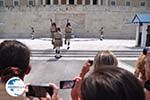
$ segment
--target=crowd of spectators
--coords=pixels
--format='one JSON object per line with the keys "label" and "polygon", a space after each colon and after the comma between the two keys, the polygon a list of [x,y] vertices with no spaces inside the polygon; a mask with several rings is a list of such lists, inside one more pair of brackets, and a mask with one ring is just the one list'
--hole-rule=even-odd
{"label": "crowd of spectators", "polygon": [[[75,76],[75,84],[71,91],[71,94],[72,100],[150,100],[150,93],[149,88],[145,87],[150,85],[149,81],[150,79],[150,52],[148,49],[144,49],[144,51],[139,57],[137,61],[136,66],[135,75],[126,70],[119,67],[117,58],[116,57],[112,52],[108,50],[104,50],[97,53],[94,59],[94,61],[88,60],[83,66],[79,75],[80,76]],[[30,73],[31,68],[30,61],[30,51],[28,47],[24,44],[18,41],[14,40],[4,40],[0,45],[0,79],[1,83],[0,84],[0,100],[23,100],[26,98],[33,99],[30,97],[26,97],[23,95],[16,97],[9,96],[5,89],[5,85],[8,80],[13,77],[18,77],[23,80],[24,80],[24,76]],[[49,86],[53,88],[53,94],[45,97],[39,98],[41,100],[61,100],[61,98],[58,93],[58,88],[54,83],[50,83]],[[25,90],[26,93],[29,90]]]}

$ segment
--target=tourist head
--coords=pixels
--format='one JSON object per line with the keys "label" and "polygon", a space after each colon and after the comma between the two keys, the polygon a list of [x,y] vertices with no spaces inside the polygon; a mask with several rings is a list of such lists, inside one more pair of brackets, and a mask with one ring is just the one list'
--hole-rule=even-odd
{"label": "tourist head", "polygon": [[102,66],[117,66],[118,65],[118,61],[116,57],[111,51],[107,50],[101,50],[103,51],[99,51],[95,57],[94,60],[94,70],[96,70],[100,68]]}
{"label": "tourist head", "polygon": [[135,72],[134,73],[136,77],[141,79],[142,80],[146,80],[145,71],[146,59],[146,55],[142,53],[138,58],[135,64]]}
{"label": "tourist head", "polygon": [[143,88],[137,78],[131,73],[121,68],[117,67],[108,67],[104,66],[106,67],[100,67],[100,70],[98,70],[94,71],[94,72],[84,79],[83,80],[81,84],[81,90],[80,97],[81,95],[81,100],[145,100],[145,96],[144,93]]}
{"label": "tourist head", "polygon": [[5,82],[10,78],[14,76],[17,76],[21,78],[22,80],[24,77],[24,75],[29,73],[30,69],[29,63],[30,59],[30,51],[26,45],[18,41],[14,40],[7,40],[3,41],[0,45],[0,76],[2,81]]}

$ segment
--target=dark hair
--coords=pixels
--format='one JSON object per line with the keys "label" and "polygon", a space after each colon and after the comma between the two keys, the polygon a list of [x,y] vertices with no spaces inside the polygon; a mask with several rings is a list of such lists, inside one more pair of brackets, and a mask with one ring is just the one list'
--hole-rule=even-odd
{"label": "dark hair", "polygon": [[61,31],[61,30],[58,26],[57,31]]}
{"label": "dark hair", "polygon": [[150,80],[147,80],[144,84],[144,88],[146,88],[149,92],[150,90]]}
{"label": "dark hair", "polygon": [[146,55],[147,55],[147,51],[150,51],[150,48],[149,47],[145,47],[143,50],[143,54]]}
{"label": "dark hair", "polygon": [[51,25],[56,27],[56,23],[52,23]]}
{"label": "dark hair", "polygon": [[131,73],[121,68],[115,67],[101,67],[100,70],[95,71],[86,78],[83,81],[81,85],[81,100],[145,100],[145,97],[143,88],[137,78]]}
{"label": "dark hair", "polygon": [[66,27],[70,26],[72,25],[68,22],[66,25]]}
{"label": "dark hair", "polygon": [[29,67],[30,55],[30,51],[27,46],[20,42],[15,40],[7,40],[3,41],[0,45],[0,76],[2,79],[2,81],[6,81],[10,78],[14,76],[20,76],[18,77],[23,78],[25,72],[28,68]]}

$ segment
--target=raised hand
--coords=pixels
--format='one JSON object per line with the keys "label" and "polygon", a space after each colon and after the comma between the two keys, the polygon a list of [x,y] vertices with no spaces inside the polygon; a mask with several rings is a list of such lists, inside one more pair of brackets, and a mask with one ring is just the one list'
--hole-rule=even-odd
{"label": "raised hand", "polygon": [[91,60],[88,60],[83,66],[82,71],[81,69],[80,77],[83,79],[86,74],[90,69],[91,65],[89,62]]}
{"label": "raised hand", "polygon": [[76,77],[75,80],[75,85],[72,89],[71,92],[71,96],[72,100],[80,100],[79,97],[80,93],[81,81],[81,77]]}

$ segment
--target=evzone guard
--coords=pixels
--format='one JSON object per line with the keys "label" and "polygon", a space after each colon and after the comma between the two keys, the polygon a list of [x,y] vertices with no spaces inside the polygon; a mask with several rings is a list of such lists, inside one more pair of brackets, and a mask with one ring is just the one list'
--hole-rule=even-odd
{"label": "evzone guard", "polygon": [[72,28],[70,23],[69,20],[70,19],[67,19],[67,23],[65,29],[65,44],[67,44],[67,49],[71,48],[70,47],[69,44],[70,46],[70,41],[72,32]]}
{"label": "evzone guard", "polygon": [[[50,29],[52,41],[52,44],[54,44],[54,33],[58,32],[57,31],[57,28],[56,23],[51,20],[53,19],[50,19],[51,25]],[[52,48],[55,49],[55,46]]]}
{"label": "evzone guard", "polygon": [[56,52],[55,58],[57,58],[57,59],[61,57],[62,57],[60,53],[60,47],[64,46],[63,45],[63,35],[59,27],[57,28],[57,32],[54,33],[54,47],[56,48],[55,52]]}

